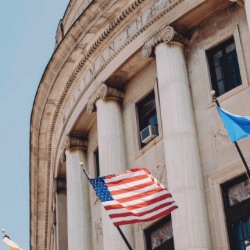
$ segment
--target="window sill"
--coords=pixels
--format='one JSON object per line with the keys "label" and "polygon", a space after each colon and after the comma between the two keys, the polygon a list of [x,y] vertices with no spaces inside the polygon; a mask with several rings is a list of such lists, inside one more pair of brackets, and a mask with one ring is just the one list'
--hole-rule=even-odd
{"label": "window sill", "polygon": [[162,136],[161,134],[156,137],[146,145],[138,151],[137,151],[136,155],[136,159],[143,155],[146,152],[150,149],[153,148],[154,145],[158,144],[158,142],[162,140]]}

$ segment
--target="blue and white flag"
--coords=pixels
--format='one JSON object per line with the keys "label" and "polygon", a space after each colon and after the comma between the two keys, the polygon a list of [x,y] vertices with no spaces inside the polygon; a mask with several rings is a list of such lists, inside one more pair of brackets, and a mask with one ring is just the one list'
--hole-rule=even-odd
{"label": "blue and white flag", "polygon": [[217,107],[217,109],[222,120],[227,131],[231,141],[234,142],[238,141],[238,140],[248,136],[250,136],[250,117],[248,116],[240,116],[234,115],[226,111],[219,107]]}

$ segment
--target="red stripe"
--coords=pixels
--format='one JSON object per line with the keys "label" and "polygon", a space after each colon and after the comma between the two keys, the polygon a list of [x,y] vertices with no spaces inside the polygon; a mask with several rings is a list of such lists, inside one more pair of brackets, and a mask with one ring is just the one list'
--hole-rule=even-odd
{"label": "red stripe", "polygon": [[126,188],[124,188],[120,190],[110,191],[111,195],[116,195],[129,192],[134,191],[138,189],[144,188],[152,185],[152,182],[151,181],[146,183],[136,185],[132,187]]}
{"label": "red stripe", "polygon": [[111,178],[123,175],[130,173],[142,171],[143,170],[146,174],[150,174],[150,171],[148,169],[144,168],[137,167],[139,168],[133,168],[122,173],[118,174],[109,175],[104,178],[107,179],[111,179]]}
{"label": "red stripe", "polygon": [[132,210],[140,208],[147,207],[147,206],[168,198],[172,198],[171,194],[169,193],[165,194],[163,194],[163,195],[156,198],[154,198],[148,201],[139,203],[134,205],[126,206],[126,207],[121,204],[117,204],[104,206],[106,210],[117,209],[122,208],[126,208],[128,210]]}
{"label": "red stripe", "polygon": [[139,199],[138,200],[143,198],[144,197],[150,196],[150,195],[158,193],[162,191],[163,191],[161,187],[159,187],[155,188],[154,190],[152,190],[138,194],[137,194],[133,196],[127,197],[125,198],[117,199],[117,202],[122,203],[131,201],[135,200]]}
{"label": "red stripe", "polygon": [[163,216],[166,215],[170,214],[171,212],[177,208],[179,207],[176,206],[174,206],[154,216],[150,217],[146,219],[137,219],[126,221],[122,221],[122,220],[118,222],[114,222],[115,227],[116,226],[119,226],[123,225],[136,223],[139,222],[145,222],[149,221],[154,220]]}
{"label": "red stripe", "polygon": [[136,176],[134,177],[130,177],[125,179],[119,180],[112,182],[108,183],[104,183],[107,185],[105,186],[111,187],[124,184],[136,181],[141,180],[148,178],[148,175],[147,174],[143,174],[143,175]]}
{"label": "red stripe", "polygon": [[172,204],[173,203],[175,202],[173,200],[172,202],[168,202],[155,207],[150,210],[144,212],[138,213],[129,212],[125,213],[115,214],[111,214],[109,215],[111,219],[112,218],[126,217],[131,216],[138,216],[138,220],[140,217],[141,216],[145,216],[143,215],[149,214],[158,210],[164,207],[166,207]]}

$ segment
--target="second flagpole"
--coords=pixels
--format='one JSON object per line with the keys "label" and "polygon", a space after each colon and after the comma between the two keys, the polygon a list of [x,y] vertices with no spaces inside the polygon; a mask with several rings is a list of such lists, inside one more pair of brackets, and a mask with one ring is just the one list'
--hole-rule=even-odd
{"label": "second flagpole", "polygon": [[[247,174],[249,181],[250,179],[250,170],[243,155],[239,146],[237,142],[235,141],[236,142],[232,142],[234,143],[239,154],[246,170],[246,174]],[[213,90],[212,89],[211,94],[213,102],[215,102],[218,107],[221,108],[220,104],[218,100],[215,96],[215,91]]]}

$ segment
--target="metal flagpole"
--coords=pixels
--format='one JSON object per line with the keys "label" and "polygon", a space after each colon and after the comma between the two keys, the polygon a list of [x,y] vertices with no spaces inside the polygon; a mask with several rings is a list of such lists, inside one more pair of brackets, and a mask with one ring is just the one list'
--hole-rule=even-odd
{"label": "metal flagpole", "polygon": [[[247,174],[249,181],[250,179],[250,170],[242,153],[237,142],[234,142],[235,145],[240,156],[246,170],[246,174]],[[215,91],[213,90],[212,89],[211,94],[212,98],[214,102],[215,102],[218,107],[221,107],[218,100],[215,96]]]}
{"label": "metal flagpole", "polygon": [[[133,250],[131,246],[123,233],[119,226],[116,226],[116,227],[118,230],[120,234],[123,239],[129,250]],[[89,180],[90,180],[90,176],[89,175],[84,167],[84,166],[83,162],[80,162],[80,166],[82,169],[84,173],[88,179]]]}

